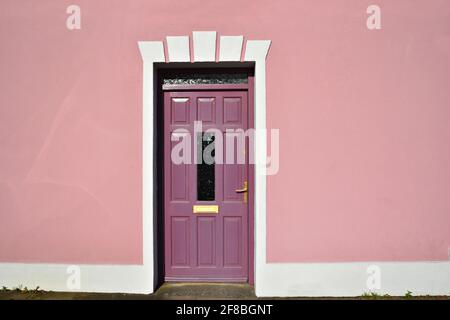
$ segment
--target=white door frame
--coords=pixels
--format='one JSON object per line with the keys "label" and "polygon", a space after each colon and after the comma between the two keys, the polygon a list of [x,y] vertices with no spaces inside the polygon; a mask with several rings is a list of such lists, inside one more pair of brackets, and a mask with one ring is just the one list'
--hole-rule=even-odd
{"label": "white door frame", "polygon": [[[254,275],[255,288],[257,292],[262,281],[262,269],[266,261],[266,148],[267,144],[266,125],[266,96],[265,61],[271,42],[267,40],[247,40],[243,61],[255,63],[254,88],[254,123],[256,135],[255,140],[255,174],[254,207],[254,250],[255,266]],[[142,41],[138,43],[143,61],[143,188],[143,231],[144,265],[153,278],[155,272],[154,267],[157,256],[154,244],[155,223],[154,219],[155,195],[154,188],[156,181],[154,174],[154,154],[156,150],[154,143],[154,136],[156,128],[154,126],[154,116],[155,104],[154,79],[155,63],[166,62],[163,41]],[[194,62],[216,61],[216,32],[193,32]],[[191,62],[188,36],[179,36],[175,37],[167,37],[168,63],[175,62]],[[241,61],[241,56],[243,36],[226,36],[220,38],[219,62]]]}

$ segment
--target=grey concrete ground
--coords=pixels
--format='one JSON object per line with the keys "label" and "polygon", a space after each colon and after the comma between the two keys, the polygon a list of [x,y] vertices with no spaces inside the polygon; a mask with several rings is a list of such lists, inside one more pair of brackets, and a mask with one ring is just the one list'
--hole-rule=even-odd
{"label": "grey concrete ground", "polygon": [[204,283],[165,283],[153,294],[146,295],[138,294],[104,293],[85,293],[63,292],[47,292],[36,290],[6,290],[0,291],[0,300],[19,299],[23,300],[34,299],[60,299],[67,300],[90,299],[104,299],[106,300],[115,299],[163,300],[178,299],[256,299],[253,287],[247,284],[226,284]]}
{"label": "grey concrete ground", "polygon": [[[228,284],[206,283],[165,283],[153,294],[146,295],[111,293],[84,293],[62,292],[47,292],[35,290],[0,290],[0,300],[64,300],[94,300],[98,299],[105,300],[119,299],[158,300],[172,300],[179,299],[188,300],[227,299],[250,300],[258,299],[255,295],[253,287],[247,284]],[[435,299],[446,300],[450,298],[446,296],[432,297],[415,297],[408,295],[401,297],[394,297],[371,295],[366,295],[359,297],[354,297],[349,299]],[[307,298],[288,298],[291,299],[309,299]],[[343,298],[331,298],[334,299],[345,299]],[[328,299],[326,298],[315,298],[318,299]]]}

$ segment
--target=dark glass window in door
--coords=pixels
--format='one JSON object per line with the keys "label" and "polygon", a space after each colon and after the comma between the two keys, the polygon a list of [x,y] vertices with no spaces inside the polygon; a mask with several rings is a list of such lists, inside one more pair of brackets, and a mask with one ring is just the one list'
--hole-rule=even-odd
{"label": "dark glass window in door", "polygon": [[215,138],[212,133],[202,133],[198,134],[197,141],[197,159],[201,159],[197,165],[197,201],[215,201],[215,155],[214,144]]}

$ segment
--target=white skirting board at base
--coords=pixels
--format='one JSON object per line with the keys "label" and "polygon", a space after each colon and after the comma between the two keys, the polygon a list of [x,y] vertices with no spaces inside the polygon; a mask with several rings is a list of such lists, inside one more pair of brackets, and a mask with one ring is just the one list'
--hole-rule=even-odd
{"label": "white skirting board at base", "polygon": [[[70,292],[93,292],[116,293],[133,293],[148,294],[153,292],[154,282],[152,269],[141,265],[89,265],[43,264],[5,263],[0,263],[0,288],[3,287],[10,289],[21,287],[26,287],[31,290],[37,287],[41,290],[49,291]],[[73,278],[79,275],[79,281]],[[73,269],[78,268],[79,272]]]}
{"label": "white skirting board at base", "polygon": [[[354,262],[348,263],[268,263],[263,268],[263,273],[259,282],[262,285],[256,285],[256,295],[263,297],[293,297],[297,296],[310,297],[346,297],[359,296],[365,293],[374,292],[378,294],[387,294],[393,296],[403,296],[409,291],[413,295],[450,295],[450,262]],[[372,287],[373,283],[370,278],[374,276],[374,268],[379,278],[376,289]]]}
{"label": "white skirting board at base", "polygon": [[[365,293],[373,292],[395,296],[404,296],[408,291],[415,295],[450,295],[450,262],[360,262],[356,263],[271,263],[264,265],[256,280],[256,294],[260,297],[344,297],[360,296]],[[153,270],[147,267],[134,265],[79,265],[80,284],[79,288],[72,288],[69,282],[73,272],[69,265],[59,264],[32,264],[0,263],[0,287],[15,288],[20,286],[32,289],[38,287],[43,290],[52,291],[105,292],[137,293],[148,294],[153,292]],[[379,290],[368,287],[368,279],[372,274],[373,266],[379,270]]]}

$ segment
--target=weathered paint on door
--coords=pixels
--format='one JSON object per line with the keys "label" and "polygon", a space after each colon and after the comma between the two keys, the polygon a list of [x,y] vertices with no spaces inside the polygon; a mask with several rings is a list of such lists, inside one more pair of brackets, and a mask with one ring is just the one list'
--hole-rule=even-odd
{"label": "weathered paint on door", "polygon": [[[172,141],[171,137],[177,129],[186,129],[192,138],[191,147],[194,155],[194,145],[198,143],[199,137],[194,137],[194,121],[202,121],[202,131],[212,128],[218,128],[223,134],[224,147],[225,141],[226,129],[248,129],[248,96],[246,90],[201,91],[164,91],[164,178],[165,210],[164,214],[165,262],[165,281],[222,281],[245,282],[249,279],[249,206],[245,199],[245,194],[235,191],[243,188],[245,182],[249,180],[249,168],[247,164],[214,164],[210,165],[184,164],[174,164],[171,158],[172,147],[180,141]],[[194,213],[192,208],[197,205],[218,205],[219,213]],[[245,152],[248,159],[248,152],[237,150],[240,144],[234,143],[234,154]],[[197,146],[204,147],[209,143],[204,141]],[[243,148],[248,148],[248,142]]]}

